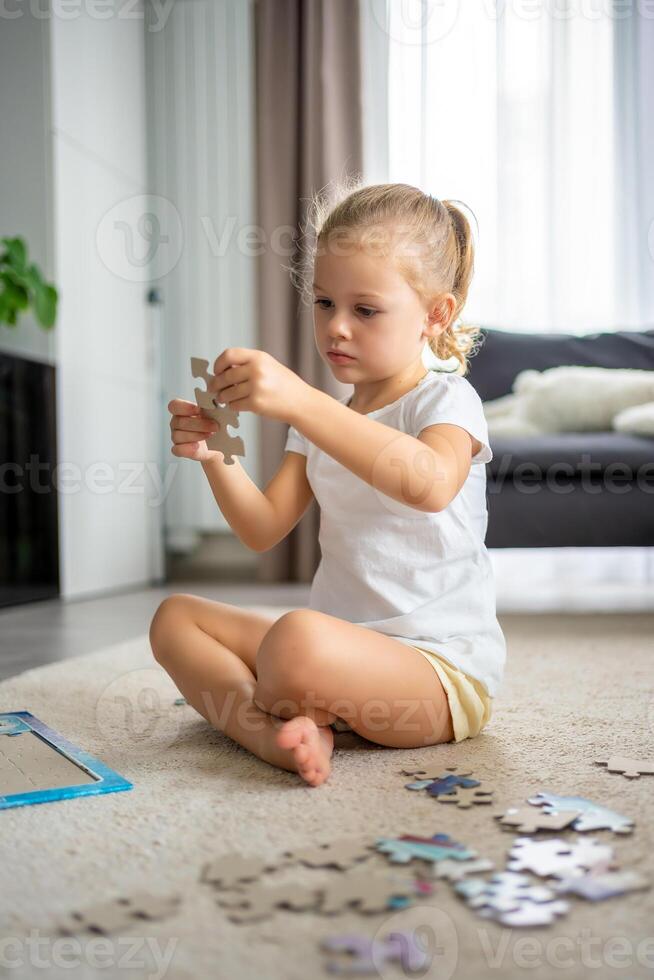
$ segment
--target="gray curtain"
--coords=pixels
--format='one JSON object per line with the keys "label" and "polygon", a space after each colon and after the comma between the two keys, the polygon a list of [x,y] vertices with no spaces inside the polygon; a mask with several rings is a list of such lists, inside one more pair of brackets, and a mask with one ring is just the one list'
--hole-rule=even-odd
{"label": "gray curtain", "polygon": [[[291,231],[281,235],[282,229],[294,229],[297,235],[311,195],[337,177],[362,173],[363,157],[359,0],[256,0],[255,11],[258,223],[265,246],[258,262],[259,346],[296,372],[311,385],[339,398],[353,389],[336,381],[314,347],[312,310],[301,307],[298,295],[284,266],[290,266]],[[318,541],[319,509],[313,500],[305,515],[283,542],[260,556],[258,579],[265,582],[311,581],[320,557]],[[265,487],[281,463],[288,426],[260,417],[261,487]]]}

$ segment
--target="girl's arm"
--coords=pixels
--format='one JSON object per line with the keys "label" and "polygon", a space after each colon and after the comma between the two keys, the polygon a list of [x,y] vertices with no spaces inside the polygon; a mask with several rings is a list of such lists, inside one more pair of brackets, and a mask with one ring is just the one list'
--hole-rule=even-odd
{"label": "girl's arm", "polygon": [[313,496],[306,477],[306,457],[296,453],[287,453],[277,472],[263,492],[255,485],[236,458],[230,466],[225,464],[222,452],[209,450],[206,443],[206,436],[220,428],[215,420],[203,416],[197,404],[183,399],[174,399],[169,403],[171,435],[173,444],[171,450],[175,456],[201,462],[216,501],[231,528],[245,546],[257,551],[265,551],[282,539],[297,524]]}
{"label": "girl's arm", "polygon": [[471,438],[464,428],[446,424],[430,426],[423,440],[401,432],[351,409],[324,392],[306,385],[301,398],[294,403],[289,422],[310,441],[380,492],[406,505],[424,512],[436,512],[444,509],[458,492],[469,470],[471,461]]}
{"label": "girl's arm", "polygon": [[254,551],[261,552],[269,550],[289,533],[303,515],[313,498],[313,494],[306,477],[306,457],[298,453],[289,451],[263,492],[256,486],[236,458],[230,466],[225,465],[221,454],[202,463],[216,501],[225,518],[242,543]]}

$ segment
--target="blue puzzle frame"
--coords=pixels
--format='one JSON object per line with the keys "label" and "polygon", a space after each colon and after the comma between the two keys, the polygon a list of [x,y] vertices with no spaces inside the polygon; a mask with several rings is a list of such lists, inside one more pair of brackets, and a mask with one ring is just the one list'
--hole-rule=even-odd
{"label": "blue puzzle frame", "polygon": [[76,765],[95,778],[95,782],[37,791],[0,796],[0,810],[19,806],[50,802],[59,800],[133,789],[133,784],[87,752],[74,745],[58,733],[51,729],[28,711],[0,713],[0,737],[5,736],[10,737],[24,731],[31,731],[46,742],[50,747],[59,752]]}

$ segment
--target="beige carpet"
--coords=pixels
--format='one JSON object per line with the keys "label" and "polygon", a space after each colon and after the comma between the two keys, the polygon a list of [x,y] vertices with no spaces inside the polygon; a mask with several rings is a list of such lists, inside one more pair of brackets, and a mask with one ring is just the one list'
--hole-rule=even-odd
{"label": "beige carpet", "polygon": [[[636,755],[654,754],[654,617],[646,615],[502,617],[510,652],[506,680],[490,726],[477,740],[407,752],[376,746],[351,734],[338,735],[332,775],[323,787],[309,789],[293,774],[268,766],[210,727],[188,706],[174,707],[175,686],[152,659],[146,637],[87,656],[30,671],[0,684],[0,711],[26,709],[130,779],[136,788],[127,792],[0,812],[0,976],[70,977],[307,978],[326,976],[319,937],[355,929],[371,935],[423,923],[434,930],[437,950],[429,977],[641,977],[654,975],[654,890],[597,903],[571,898],[571,913],[549,928],[511,930],[477,917],[443,884],[412,911],[400,910],[368,918],[351,913],[328,919],[312,913],[279,912],[263,924],[235,925],[215,903],[211,889],[197,881],[204,861],[232,850],[273,859],[287,848],[342,836],[450,833],[502,867],[514,835],[499,829],[488,806],[461,812],[404,787],[403,767],[425,768],[431,773],[453,764],[466,766],[496,790],[496,810],[520,803],[539,789],[596,799],[636,820],[634,834],[622,838],[603,830],[596,836],[615,845],[621,864],[654,874],[654,776],[630,781],[593,765],[593,759],[618,751]],[[56,919],[72,909],[144,888],[163,895],[180,891],[184,903],[175,918],[131,930],[132,946],[118,936],[96,963],[88,940],[62,955],[80,968],[56,963],[53,943],[39,947],[45,966],[35,966],[33,949],[25,943],[31,929],[46,937]],[[271,881],[322,881],[336,873],[297,868],[270,876]],[[385,967],[383,976],[402,977],[399,967]]]}

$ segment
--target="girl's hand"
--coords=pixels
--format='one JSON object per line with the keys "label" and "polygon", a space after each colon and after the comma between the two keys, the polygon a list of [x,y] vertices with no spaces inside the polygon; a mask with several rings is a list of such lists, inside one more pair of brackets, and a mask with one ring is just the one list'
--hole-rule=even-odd
{"label": "girl's hand", "polygon": [[290,423],[290,413],[310,387],[297,375],[266,352],[256,349],[230,348],[223,351],[214,363],[213,372],[216,377],[210,388],[220,402],[228,404],[237,411],[252,411],[259,415]]}
{"label": "girl's hand", "polygon": [[170,423],[173,445],[171,449],[172,454],[178,457],[204,461],[223,454],[218,451],[208,450],[205,437],[220,430],[218,423],[203,416],[197,403],[175,398],[167,406],[172,415]]}

